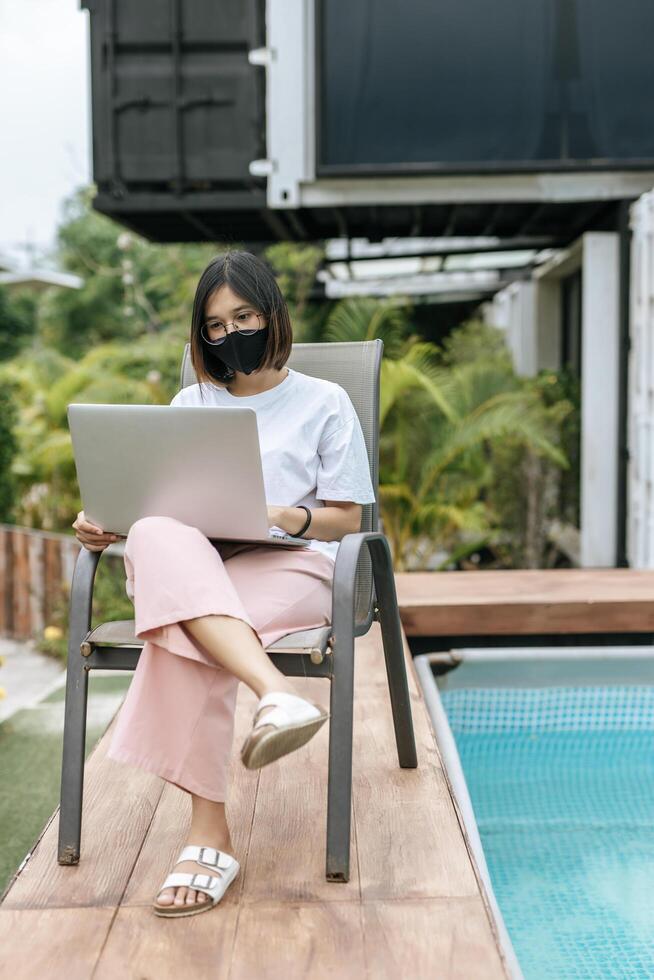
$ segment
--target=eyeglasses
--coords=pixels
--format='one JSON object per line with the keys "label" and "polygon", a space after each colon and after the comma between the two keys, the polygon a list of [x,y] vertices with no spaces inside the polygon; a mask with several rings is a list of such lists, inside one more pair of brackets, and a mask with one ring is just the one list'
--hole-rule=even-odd
{"label": "eyeglasses", "polygon": [[[264,318],[264,314],[259,314],[252,311],[245,311],[238,314],[234,321],[223,325],[220,321],[213,323],[204,323],[201,327],[201,335],[203,340],[208,344],[214,346],[222,344],[226,340],[227,334],[227,326],[231,325],[240,335],[249,336],[257,332],[260,327],[260,321]],[[207,335],[207,331],[211,331],[214,335],[212,339]]]}

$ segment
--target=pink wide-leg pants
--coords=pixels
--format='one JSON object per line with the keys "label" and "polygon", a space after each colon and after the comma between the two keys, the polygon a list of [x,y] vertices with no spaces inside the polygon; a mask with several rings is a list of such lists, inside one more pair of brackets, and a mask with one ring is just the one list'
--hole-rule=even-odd
{"label": "pink wide-leg pants", "polygon": [[220,667],[182,625],[184,620],[210,614],[227,615],[241,619],[252,628],[265,648],[289,632],[326,625],[331,621],[331,592],[334,564],[329,557],[311,548],[292,549],[212,542],[197,529],[171,518],[151,517],[138,520],[131,528],[125,544],[126,589],[135,606],[135,634],[145,642],[125,700],[119,712],[108,754],[114,760],[144,768],[186,790],[215,802],[225,801],[238,680],[230,671]]}

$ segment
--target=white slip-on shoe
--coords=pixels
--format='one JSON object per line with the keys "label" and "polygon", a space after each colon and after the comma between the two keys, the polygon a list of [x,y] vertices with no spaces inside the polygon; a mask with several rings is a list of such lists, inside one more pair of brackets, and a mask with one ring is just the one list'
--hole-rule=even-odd
{"label": "white slip-on shoe", "polygon": [[[272,692],[265,695],[260,699],[254,716],[252,731],[245,741],[241,750],[241,760],[247,769],[257,769],[304,745],[319,729],[330,716],[321,706],[296,695],[285,692]],[[262,715],[262,708],[272,707]]]}
{"label": "white slip-on shoe", "polygon": [[166,917],[172,917],[193,915],[211,909],[220,901],[228,887],[238,874],[240,866],[236,859],[227,853],[208,846],[186,845],[181,852],[177,864],[186,861],[193,861],[201,866],[218,874],[209,874],[182,872],[173,872],[166,879],[160,889],[158,894],[166,888],[184,886],[193,890],[200,891],[209,896],[211,900],[180,905],[160,905],[155,901],[152,906],[155,914]]}

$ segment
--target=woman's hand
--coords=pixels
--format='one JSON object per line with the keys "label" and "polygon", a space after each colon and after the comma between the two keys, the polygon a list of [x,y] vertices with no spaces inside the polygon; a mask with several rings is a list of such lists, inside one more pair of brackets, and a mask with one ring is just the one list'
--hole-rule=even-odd
{"label": "woman's hand", "polygon": [[283,520],[283,516],[285,509],[287,508],[275,505],[267,505],[268,519],[268,523],[269,527],[275,526],[280,527],[284,530],[283,526],[279,522]]}
{"label": "woman's hand", "polygon": [[269,527],[275,526],[289,534],[296,535],[303,525],[306,518],[306,512],[292,507],[279,506],[273,505],[267,505],[268,519],[268,523]]}
{"label": "woman's hand", "polygon": [[86,548],[91,551],[102,551],[112,543],[118,540],[120,536],[114,534],[106,533],[99,527],[93,524],[85,518],[84,511],[80,511],[72,525],[76,532],[76,537],[82,544]]}

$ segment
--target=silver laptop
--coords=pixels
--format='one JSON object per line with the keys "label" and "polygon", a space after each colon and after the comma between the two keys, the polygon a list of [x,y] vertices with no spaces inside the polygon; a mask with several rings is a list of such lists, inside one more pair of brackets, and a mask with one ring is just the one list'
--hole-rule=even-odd
{"label": "silver laptop", "polygon": [[68,418],[83,509],[88,520],[109,532],[126,535],[134,521],[146,516],[169,516],[197,528],[209,538],[230,541],[242,541],[286,547],[307,547],[307,540],[269,528],[256,416],[252,407],[69,404]]}

